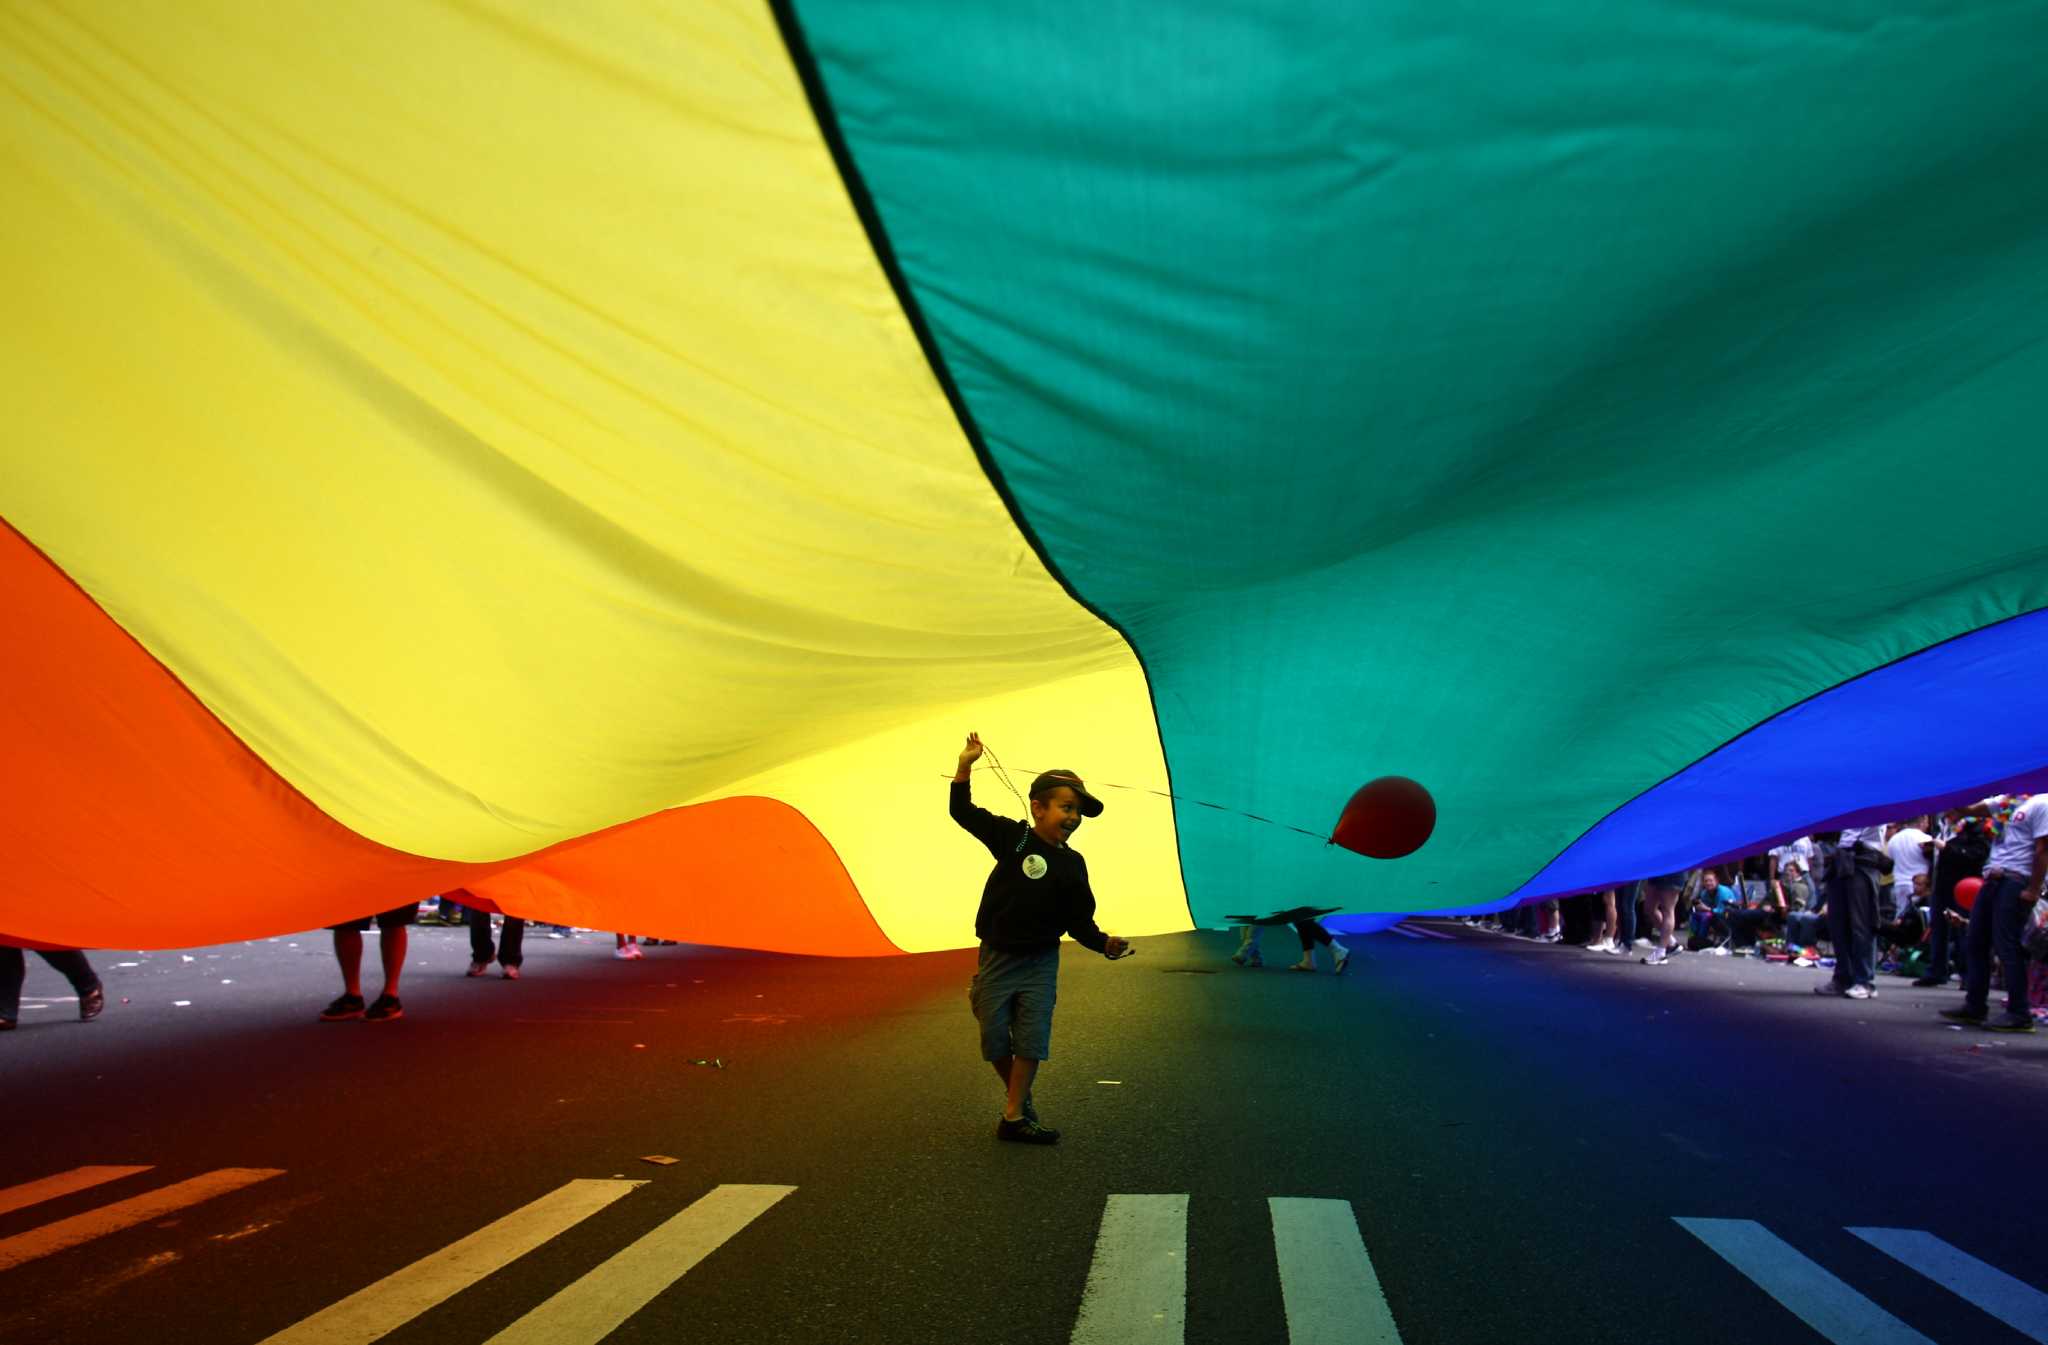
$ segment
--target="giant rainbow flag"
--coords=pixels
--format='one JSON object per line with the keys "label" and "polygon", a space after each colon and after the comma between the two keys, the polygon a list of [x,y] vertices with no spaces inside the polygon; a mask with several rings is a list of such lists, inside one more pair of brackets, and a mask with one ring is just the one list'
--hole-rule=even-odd
{"label": "giant rainbow flag", "polygon": [[[2048,762],[2048,83],[2038,72],[2048,6],[2031,0],[1094,4],[199,0],[25,0],[0,7],[0,408],[0,933],[22,941],[171,946],[312,927],[464,884],[507,910],[721,944],[864,955],[967,944],[986,856],[944,816],[944,781],[964,732],[978,730],[1014,772],[1078,769],[1110,804],[1081,834],[1108,929],[1135,935],[1304,903],[1375,914],[1467,908],[1662,871],[1813,828],[2035,781]],[[1320,842],[1355,786],[1385,773],[1425,783],[1441,820],[1421,852],[1379,863]]]}

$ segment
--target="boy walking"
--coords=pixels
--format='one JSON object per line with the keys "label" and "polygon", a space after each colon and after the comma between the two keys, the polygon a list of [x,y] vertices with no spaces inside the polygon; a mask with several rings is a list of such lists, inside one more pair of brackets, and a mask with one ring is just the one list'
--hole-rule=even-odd
{"label": "boy walking", "polygon": [[975,923],[981,954],[970,988],[970,1002],[979,1024],[983,1055],[1006,1085],[1006,1106],[996,1134],[1001,1141],[1056,1144],[1060,1132],[1041,1125],[1030,1095],[1037,1067],[1048,1058],[1062,933],[1112,960],[1128,955],[1128,941],[1102,932],[1094,922],[1095,901],[1082,857],[1067,845],[1083,818],[1100,816],[1104,807],[1071,771],[1041,773],[1031,786],[1029,822],[1000,817],[970,802],[970,767],[984,752],[977,734],[969,734],[949,791],[949,815],[988,849],[995,863],[986,881]]}

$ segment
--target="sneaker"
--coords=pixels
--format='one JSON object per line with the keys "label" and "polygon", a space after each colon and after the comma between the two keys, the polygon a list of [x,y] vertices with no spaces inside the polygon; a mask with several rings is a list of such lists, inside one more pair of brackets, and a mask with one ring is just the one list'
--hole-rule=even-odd
{"label": "sneaker", "polygon": [[1625,956],[1633,956],[1634,952],[1635,942],[1632,940],[1626,943],[1617,942],[1603,950],[1610,954]]}
{"label": "sneaker", "polygon": [[365,1009],[365,1002],[360,995],[345,994],[337,998],[318,1015],[321,1021],[342,1021],[364,1017]]}
{"label": "sneaker", "polygon": [[1347,970],[1352,954],[1348,949],[1337,958],[1333,973],[1340,976]]}
{"label": "sneaker", "polygon": [[1032,1096],[1028,1093],[1022,1104],[1021,1112],[1024,1119],[1034,1125],[1039,1125],[1041,1122],[1040,1117],[1036,1110]]}
{"label": "sneaker", "polygon": [[1844,991],[1844,997],[1855,1000],[1866,1000],[1876,997],[1877,992],[1874,988],[1860,984],[1853,984]]}
{"label": "sneaker", "polygon": [[1938,1010],[1940,1016],[1947,1020],[1958,1023],[1974,1025],[1983,1025],[1987,1020],[1988,1012],[1984,1010],[1973,1010],[1964,1005],[1959,1007]]}
{"label": "sneaker", "polygon": [[2031,1033],[2037,1030],[2031,1014],[2021,1015],[2006,1014],[1983,1024],[1989,1030],[1998,1032],[2017,1033]]}
{"label": "sneaker", "polygon": [[1253,949],[1247,957],[1243,965],[1250,968],[1261,968],[1263,964],[1262,955],[1257,949]]}
{"label": "sneaker", "polygon": [[96,985],[80,997],[79,1017],[81,1021],[89,1021],[99,1016],[105,1007],[104,986]]}
{"label": "sneaker", "polygon": [[1014,1121],[1003,1119],[999,1120],[996,1135],[1002,1141],[1042,1145],[1056,1144],[1061,1136],[1059,1131],[1041,1126],[1026,1116]]}
{"label": "sneaker", "polygon": [[614,948],[614,958],[622,960],[630,960],[638,955],[637,945],[624,945]]}
{"label": "sneaker", "polygon": [[521,975],[519,965],[501,965],[501,977],[510,980],[519,980]]}
{"label": "sneaker", "polygon": [[383,1022],[392,1021],[403,1017],[403,1008],[398,998],[388,993],[381,993],[362,1015],[365,1022]]}
{"label": "sneaker", "polygon": [[1943,977],[1921,976],[1910,983],[1914,988],[1932,988],[1944,986],[1949,983],[1949,978]]}
{"label": "sneaker", "polygon": [[1644,965],[1655,966],[1661,966],[1669,961],[1669,951],[1661,948],[1653,948],[1651,953],[1640,959]]}
{"label": "sneaker", "polygon": [[466,973],[466,977],[475,978],[485,975],[490,964],[488,961],[473,961]]}
{"label": "sneaker", "polygon": [[1819,996],[1849,998],[1849,992],[1830,978],[1815,986],[1814,993]]}
{"label": "sneaker", "polygon": [[1600,953],[1609,953],[1617,951],[1617,947],[1612,940],[1603,939],[1590,942],[1584,946],[1586,951]]}

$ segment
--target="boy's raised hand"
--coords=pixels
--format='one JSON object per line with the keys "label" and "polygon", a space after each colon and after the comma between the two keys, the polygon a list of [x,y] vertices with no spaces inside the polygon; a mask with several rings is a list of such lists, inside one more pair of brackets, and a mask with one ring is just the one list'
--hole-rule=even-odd
{"label": "boy's raised hand", "polygon": [[983,753],[984,749],[977,733],[970,732],[967,736],[966,743],[959,756],[958,768],[960,772],[966,772],[970,767]]}

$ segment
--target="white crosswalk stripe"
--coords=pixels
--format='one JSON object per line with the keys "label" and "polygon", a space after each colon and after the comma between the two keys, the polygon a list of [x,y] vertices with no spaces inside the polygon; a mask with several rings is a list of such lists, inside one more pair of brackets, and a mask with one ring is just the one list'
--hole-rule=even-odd
{"label": "white crosswalk stripe", "polygon": [[540,1305],[494,1337],[487,1345],[595,1345],[735,1234],[797,1188],[783,1185],[721,1185]]}
{"label": "white crosswalk stripe", "polygon": [[639,1180],[577,1179],[266,1339],[261,1345],[367,1345],[542,1245],[645,1183]]}
{"label": "white crosswalk stripe", "polygon": [[1929,1338],[1907,1325],[1754,1221],[1679,1217],[1674,1219],[1822,1336],[1841,1345],[1933,1345]]}
{"label": "white crosswalk stripe", "polygon": [[149,1165],[133,1166],[92,1165],[81,1167],[0,1190],[0,1216],[41,1202],[56,1198],[124,1177],[152,1170]]}
{"label": "white crosswalk stripe", "polygon": [[1179,1342],[1184,1340],[1186,1308],[1187,1194],[1175,1195],[1112,1195],[1107,1198],[1079,1316],[1071,1338],[1074,1345],[1128,1345],[1132,1342]]}
{"label": "white crosswalk stripe", "polygon": [[1396,927],[1405,932],[1409,932],[1422,937],[1446,941],[1456,941],[1456,936],[1420,924],[1408,923]]}
{"label": "white crosswalk stripe", "polygon": [[0,1241],[0,1272],[52,1254],[72,1248],[106,1235],[157,1219],[164,1215],[283,1174],[280,1169],[225,1168],[49,1223]]}
{"label": "white crosswalk stripe", "polygon": [[1420,932],[1409,928],[1404,925],[1398,924],[1388,927],[1390,932],[1412,939],[1420,940],[1425,936]]}
{"label": "white crosswalk stripe", "polygon": [[1401,1337],[1363,1242],[1350,1202],[1335,1199],[1271,1198],[1269,1202],[1290,1345],[1400,1345]]}
{"label": "white crosswalk stripe", "polygon": [[2032,1339],[2048,1345],[2048,1296],[2022,1281],[1967,1254],[1928,1232],[1913,1230],[1862,1227],[1846,1230]]}

